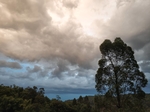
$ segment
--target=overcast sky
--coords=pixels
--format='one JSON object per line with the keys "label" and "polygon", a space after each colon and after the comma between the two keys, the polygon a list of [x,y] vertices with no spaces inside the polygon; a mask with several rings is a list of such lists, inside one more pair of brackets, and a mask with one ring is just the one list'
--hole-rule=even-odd
{"label": "overcast sky", "polygon": [[[25,87],[30,86],[44,87],[47,93],[51,93],[58,94],[63,93],[88,94],[95,93],[95,75],[98,67],[97,63],[101,56],[99,49],[99,45],[106,39],[111,39],[112,41],[117,37],[121,37],[123,41],[132,47],[135,52],[135,57],[139,64],[141,70],[145,73],[148,80],[150,80],[150,0],[0,0],[0,72],[0,83],[6,85],[10,85],[14,84]],[[145,89],[146,92],[150,92],[150,82]]]}

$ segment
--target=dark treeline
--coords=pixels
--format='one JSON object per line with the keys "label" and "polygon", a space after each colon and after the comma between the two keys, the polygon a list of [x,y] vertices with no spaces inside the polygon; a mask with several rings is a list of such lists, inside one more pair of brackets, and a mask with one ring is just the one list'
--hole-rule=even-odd
{"label": "dark treeline", "polygon": [[50,99],[46,96],[44,96],[45,90],[44,92],[44,88],[37,88],[36,86],[30,87],[25,88],[14,85],[12,86],[8,86],[0,85],[0,112],[92,112],[92,108],[89,101],[87,96],[85,97],[80,96],[78,99],[74,99],[71,101],[66,101],[64,102],[60,100],[60,99],[58,95],[56,99]]}
{"label": "dark treeline", "polygon": [[[115,112],[113,111],[117,112],[118,110],[115,105],[113,105],[112,101],[113,99],[111,98],[109,99],[104,96],[99,95],[91,96],[92,97],[88,96],[83,97],[81,96],[77,99],[74,98],[73,100],[64,101],[64,102],[59,99],[62,99],[58,96],[57,95],[55,99],[50,99],[46,96],[44,96],[45,91],[44,88],[37,88],[36,86],[30,87],[25,88],[14,85],[12,86],[8,86],[0,85],[0,112]],[[139,101],[141,102],[134,100],[136,99],[132,99],[132,94],[129,99],[126,103],[126,104],[128,108],[123,108],[119,111],[124,112],[135,112],[133,111],[140,112],[146,112],[150,111],[148,109],[150,106],[150,95],[146,95],[146,96],[145,100]]]}

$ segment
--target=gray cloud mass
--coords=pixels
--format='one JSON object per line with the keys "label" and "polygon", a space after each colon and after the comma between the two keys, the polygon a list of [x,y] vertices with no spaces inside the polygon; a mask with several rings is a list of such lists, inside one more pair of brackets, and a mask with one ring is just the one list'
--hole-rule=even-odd
{"label": "gray cloud mass", "polygon": [[21,69],[22,68],[20,64],[17,62],[8,62],[4,60],[0,60],[0,68],[6,67],[7,68],[17,69]]}

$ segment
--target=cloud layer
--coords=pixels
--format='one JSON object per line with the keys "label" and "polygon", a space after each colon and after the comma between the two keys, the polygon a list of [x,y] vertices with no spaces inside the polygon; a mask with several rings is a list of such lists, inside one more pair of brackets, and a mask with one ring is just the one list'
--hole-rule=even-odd
{"label": "cloud layer", "polygon": [[58,87],[65,91],[67,87],[72,91],[75,89],[94,89],[95,83],[94,78],[98,66],[97,63],[101,56],[99,50],[99,45],[107,38],[112,40],[116,37],[120,37],[128,44],[132,47],[135,52],[135,56],[141,68],[149,79],[150,72],[149,69],[150,54],[149,50],[150,46],[150,31],[149,33],[150,25],[150,16],[149,12],[150,2],[149,0],[141,1],[143,0],[110,0],[106,1],[98,0],[94,1],[90,0],[87,1],[83,0],[45,0],[39,1],[33,0],[19,1],[21,0],[9,1],[0,0],[0,15],[2,16],[0,20],[0,82],[7,85],[14,84],[25,86],[35,85],[44,87],[48,90],[59,90]]}

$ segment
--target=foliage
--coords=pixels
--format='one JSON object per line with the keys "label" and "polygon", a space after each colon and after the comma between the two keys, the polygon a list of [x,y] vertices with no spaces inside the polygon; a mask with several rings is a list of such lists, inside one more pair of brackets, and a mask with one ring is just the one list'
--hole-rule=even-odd
{"label": "foliage", "polygon": [[[33,88],[30,87],[24,88],[13,85],[14,86],[6,86],[0,85],[0,112],[103,112],[113,112],[111,111],[120,112],[118,111],[123,112],[150,112],[145,109],[149,110],[150,104],[150,95],[146,95],[146,100],[142,100],[137,98],[135,99],[132,94],[128,96],[128,100],[126,100],[125,107],[127,108],[121,108],[119,111],[117,108],[113,103],[114,98],[111,98],[109,99],[102,95],[88,96],[83,97],[81,96],[77,99],[69,100],[64,102],[59,99],[51,99],[51,100],[43,94],[44,92],[44,87],[42,90],[43,92],[40,92],[41,89],[38,89],[38,88],[34,86]],[[31,93],[34,93],[35,96],[32,96]],[[81,101],[78,99],[82,99]],[[140,104],[142,103],[143,105]]]}
{"label": "foliage", "polygon": [[100,46],[100,50],[102,55],[102,58],[98,61],[99,67],[95,76],[96,86],[95,86],[98,92],[105,95],[106,98],[111,99],[111,103],[115,104],[118,108],[124,107],[126,105],[124,105],[130,95],[126,95],[128,94],[132,94],[132,98],[133,97],[140,100],[141,98],[142,100],[145,96],[145,92],[141,89],[146,86],[147,82],[147,80],[145,77],[144,73],[140,71],[137,62],[134,57],[134,53],[131,47],[126,45],[121,39],[122,38],[116,38],[113,43],[109,40],[105,40]]}
{"label": "foliage", "polygon": [[0,85],[0,112],[92,112],[91,108],[90,103],[87,96],[85,97],[80,96],[77,101],[75,98],[73,101],[69,102],[63,102],[59,96],[58,94],[56,97],[56,99],[51,99],[51,101],[48,97],[44,96],[45,91],[44,88],[39,88],[39,90],[36,86],[24,88],[16,86],[17,85],[9,86]]}
{"label": "foliage", "polygon": [[0,111],[3,112],[35,112],[33,111],[38,112],[42,112],[42,109],[44,109],[45,105],[48,101],[46,97],[44,95],[44,88],[39,88],[38,90],[38,88],[34,86],[33,88],[29,87],[25,88],[19,87],[15,85],[11,86],[6,86],[0,85]]}

